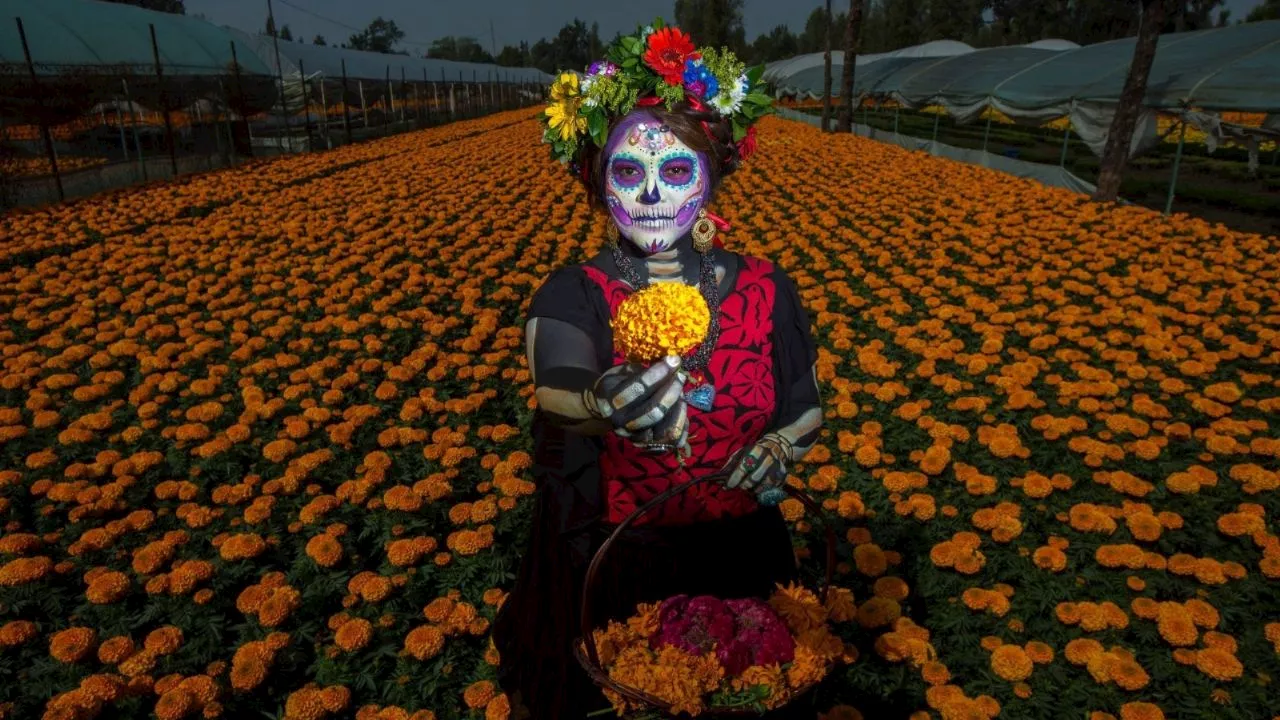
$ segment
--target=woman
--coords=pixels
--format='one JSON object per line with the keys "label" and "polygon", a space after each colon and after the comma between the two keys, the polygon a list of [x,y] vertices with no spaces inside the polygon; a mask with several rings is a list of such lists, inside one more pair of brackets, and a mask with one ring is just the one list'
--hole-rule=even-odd
{"label": "woman", "polygon": [[[514,588],[495,622],[494,639],[501,656],[501,679],[519,718],[523,712],[535,720],[575,720],[609,705],[573,659],[571,642],[579,633],[580,598],[587,565],[604,538],[638,506],[672,486],[709,473],[732,470],[727,480],[702,483],[658,506],[612,547],[593,596],[596,626],[631,615],[639,602],[655,602],[680,592],[724,597],[763,596],[796,576],[796,563],[787,526],[776,506],[788,466],[800,460],[817,438],[821,420],[809,321],[790,278],[766,261],[733,253],[713,241],[718,226],[706,210],[720,181],[737,168],[750,144],[732,142],[733,112],[719,112],[695,68],[693,89],[684,81],[685,99],[669,107],[642,93],[627,111],[608,117],[602,148],[582,141],[568,153],[591,198],[610,214],[609,244],[588,262],[555,270],[535,294],[528,310],[526,348],[538,402],[534,424],[534,472],[539,488],[532,535]],[[634,291],[658,282],[682,282],[699,288],[712,312],[707,336],[693,353],[644,366],[628,363],[615,351],[610,322],[620,302]],[[624,74],[618,65],[596,63],[579,89],[576,76],[561,76],[552,99],[579,98],[578,109],[608,107],[608,100],[590,105],[591,90]],[[692,44],[670,28],[640,35],[656,73],[670,70],[671,46],[685,49],[683,81],[688,79]],[[549,138],[573,123],[566,107],[553,107]],[[814,710],[800,702],[765,717],[814,718]]]}

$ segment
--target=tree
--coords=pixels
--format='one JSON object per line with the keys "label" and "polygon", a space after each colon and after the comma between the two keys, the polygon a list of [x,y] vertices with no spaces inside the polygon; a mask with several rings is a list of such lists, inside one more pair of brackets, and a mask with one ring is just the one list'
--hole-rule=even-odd
{"label": "tree", "polygon": [[824,59],[824,90],[823,111],[821,119],[821,125],[823,132],[830,132],[830,125],[832,105],[832,45],[833,27],[831,6],[833,0],[826,0],[826,14],[827,18]]}
{"label": "tree", "polygon": [[319,46],[327,46],[327,43],[323,35],[316,35],[313,40],[313,44]]}
{"label": "tree", "polygon": [[1265,0],[1262,4],[1251,10],[1243,22],[1255,22],[1269,20],[1280,19],[1280,0]]}
{"label": "tree", "polygon": [[105,0],[108,2],[135,6],[150,10],[164,12],[174,14],[185,14],[184,4],[183,0]]}
{"label": "tree", "polygon": [[985,24],[983,17],[984,13],[992,4],[991,0],[926,0],[924,7],[924,17],[920,27],[921,33],[917,39],[917,43],[938,40],[960,40],[971,44],[978,39]]}
{"label": "tree", "polygon": [[463,62],[486,63],[492,63],[494,58],[486,51],[475,37],[462,37],[448,36],[433,41],[427,53],[427,58],[443,59]]}
{"label": "tree", "polygon": [[505,67],[522,67],[526,64],[528,53],[528,48],[526,43],[522,42],[520,47],[506,45],[495,60],[496,64]]}
{"label": "tree", "polygon": [[273,17],[269,15],[266,20],[265,29],[263,34],[270,37],[277,37],[277,32]]}
{"label": "tree", "polygon": [[886,4],[886,35],[890,45],[890,49],[898,49],[919,44],[923,35],[925,18],[925,0],[894,0]]}
{"label": "tree", "polygon": [[737,54],[744,54],[747,46],[745,35],[743,15],[744,0],[676,0],[674,8],[675,22],[681,29],[694,37],[699,45],[714,47],[728,47]]}
{"label": "tree", "polygon": [[564,70],[581,70],[598,58],[592,54],[592,47],[603,48],[597,30],[590,28],[582,21],[576,18],[560,29],[557,35],[549,40],[544,38],[536,42],[529,51],[529,65],[551,74]]}
{"label": "tree", "polygon": [[292,41],[294,38],[290,28],[287,24],[286,24],[281,27],[280,31],[279,38],[286,41]]}
{"label": "tree", "polygon": [[845,26],[843,66],[841,84],[840,107],[837,126],[839,132],[851,132],[853,116],[855,110],[854,85],[860,28],[864,6],[863,0],[850,0],[850,8]]}
{"label": "tree", "polygon": [[388,54],[392,54],[395,44],[404,38],[405,34],[398,27],[394,20],[386,20],[378,16],[361,32],[350,36],[348,43],[352,49]]}
{"label": "tree", "polygon": [[766,63],[793,57],[799,53],[797,36],[785,25],[777,25],[769,33],[758,36],[746,53],[752,64]]}
{"label": "tree", "polygon": [[[800,54],[816,53],[825,51],[828,25],[828,16],[824,7],[818,7],[813,10],[807,19],[804,31],[798,38],[798,50]],[[845,13],[841,12],[835,15],[831,23],[842,29],[846,21]]]}
{"label": "tree", "polygon": [[1146,91],[1149,76],[1156,52],[1160,33],[1166,21],[1166,0],[1145,0],[1139,31],[1130,68],[1110,126],[1100,167],[1098,183],[1093,199],[1099,201],[1114,202],[1118,194],[1122,176],[1128,162],[1133,133]]}

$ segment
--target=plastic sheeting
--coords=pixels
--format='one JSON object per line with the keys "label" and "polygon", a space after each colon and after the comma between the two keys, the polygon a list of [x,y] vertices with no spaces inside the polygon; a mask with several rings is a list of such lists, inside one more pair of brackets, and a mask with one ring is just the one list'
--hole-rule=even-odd
{"label": "plastic sheeting", "polygon": [[[225,75],[231,66],[233,37],[222,28],[192,17],[149,11],[126,5],[86,0],[0,0],[0,63],[25,67],[25,58],[15,18],[21,18],[37,73],[46,75],[61,74],[71,67],[123,71],[151,71],[155,66],[149,26],[154,25],[162,70],[169,76]],[[241,71],[248,74],[269,74],[269,69],[247,45],[237,45],[237,53]]]}
{"label": "plastic sheeting", "polygon": [[[319,46],[280,40],[278,46],[284,76],[297,75],[299,64],[305,69],[309,78],[319,74],[328,79],[341,79],[344,65],[346,76],[349,80],[384,81],[389,77],[394,83],[404,79],[411,82],[484,82],[497,81],[517,83],[527,82],[547,85],[553,77],[535,68],[511,68],[489,64],[469,63],[362,51],[326,46]],[[251,35],[228,27],[228,31],[250,47],[268,67],[268,72],[274,75],[276,71],[274,38],[264,35]]]}
{"label": "plastic sheeting", "polygon": [[[1036,163],[979,150],[956,147],[933,141],[894,133],[855,123],[853,130],[857,135],[950,159],[989,168],[1016,176],[1035,180],[1049,186],[1063,188],[1074,192],[1091,195],[1096,188],[1094,184],[1082,179],[1059,166]],[[783,117],[814,125],[820,125],[820,119],[813,116],[781,108],[778,113]]]}
{"label": "plastic sheeting", "polygon": [[[861,61],[855,77],[855,92],[859,95],[891,96],[913,105],[937,103],[967,105],[983,98],[1012,116],[1050,111],[1066,116],[1074,103],[1091,103],[1103,106],[1117,104],[1132,58],[1136,39],[1130,38],[1060,51],[1031,47],[993,48],[942,57],[904,60],[891,75],[876,71],[883,60],[872,63],[864,73]],[[1157,109],[1187,109],[1280,112],[1280,21],[1267,21],[1161,36],[1143,105]],[[774,81],[780,92],[821,97],[823,69],[804,68]],[[833,76],[838,77],[843,68],[833,60]]]}

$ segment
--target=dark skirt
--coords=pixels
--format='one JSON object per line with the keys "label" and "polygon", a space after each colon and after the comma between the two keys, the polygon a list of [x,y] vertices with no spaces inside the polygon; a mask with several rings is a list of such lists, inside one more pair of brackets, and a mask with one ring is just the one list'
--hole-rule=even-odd
{"label": "dark skirt", "polygon": [[[571,641],[580,635],[580,605],[587,564],[612,528],[597,524],[575,532],[561,533],[556,530],[556,501],[540,490],[529,543],[514,587],[494,623],[494,642],[501,655],[499,682],[512,699],[513,718],[535,720],[579,720],[589,713],[609,707],[609,703],[576,662]],[[788,527],[777,508],[763,508],[748,516],[676,527],[629,529],[611,548],[598,574],[598,583],[592,595],[593,627],[603,627],[608,619],[622,620],[633,614],[637,603],[656,602],[679,593],[722,597],[767,597],[777,584],[797,579],[797,567]],[[773,720],[812,720],[817,713],[803,698],[788,706],[761,716]]]}

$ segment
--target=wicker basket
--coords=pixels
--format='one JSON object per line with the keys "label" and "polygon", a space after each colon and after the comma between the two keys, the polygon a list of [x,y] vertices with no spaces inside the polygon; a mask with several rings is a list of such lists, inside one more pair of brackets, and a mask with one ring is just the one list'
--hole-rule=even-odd
{"label": "wicker basket", "polygon": [[[702,482],[726,479],[730,473],[721,471],[693,479],[669,489],[639,506],[614,529],[597,550],[588,568],[582,593],[581,616],[582,633],[574,642],[575,657],[588,675],[597,686],[614,692],[626,699],[669,714],[670,704],[641,690],[617,682],[610,677],[600,662],[595,643],[587,640],[593,637],[591,624],[593,591],[597,583],[598,572],[615,541],[639,518],[668,499]],[[818,597],[825,602],[827,591],[832,582],[835,565],[836,536],[828,523],[825,529],[825,577],[817,592]],[[809,512],[820,516],[825,514],[823,508],[810,496],[802,490],[783,484],[782,489],[805,506]],[[759,717],[759,711],[744,708],[708,709],[701,715],[709,717]],[[812,689],[814,684],[796,691],[797,697]]]}

